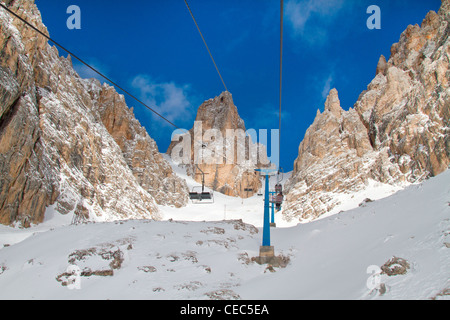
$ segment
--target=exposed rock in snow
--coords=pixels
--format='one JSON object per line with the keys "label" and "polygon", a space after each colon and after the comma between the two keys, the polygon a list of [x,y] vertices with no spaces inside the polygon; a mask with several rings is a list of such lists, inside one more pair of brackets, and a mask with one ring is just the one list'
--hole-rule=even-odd
{"label": "exposed rock in snow", "polygon": [[[162,211],[177,211],[180,219],[192,219],[198,222],[177,220],[159,221],[135,220],[60,226],[44,231],[44,223],[29,230],[0,227],[0,299],[153,299],[157,300],[214,299],[276,300],[321,299],[355,300],[368,299],[450,299],[450,225],[449,186],[450,170],[421,184],[408,187],[392,196],[330,217],[292,227],[271,229],[271,238],[277,254],[290,262],[283,268],[258,264],[251,259],[258,255],[262,231],[240,220],[216,221],[203,221],[222,214],[224,204],[235,203],[234,217],[258,215],[262,222],[261,198],[244,199],[244,206],[236,199],[224,195],[207,209],[186,209],[162,208]],[[200,211],[209,211],[210,215],[204,215]],[[276,214],[277,223],[282,219]]]}

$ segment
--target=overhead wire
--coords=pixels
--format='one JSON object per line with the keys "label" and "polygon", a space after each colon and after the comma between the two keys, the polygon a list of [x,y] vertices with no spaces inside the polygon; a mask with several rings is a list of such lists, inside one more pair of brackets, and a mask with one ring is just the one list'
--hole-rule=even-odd
{"label": "overhead wire", "polygon": [[148,109],[156,115],[168,123],[175,128],[180,129],[179,127],[148,105],[112,80],[80,58],[72,52],[44,33],[24,19],[11,10],[0,2],[0,6],[15,17],[20,20],[28,26],[51,42],[58,47],[66,52],[81,63],[100,76],[119,89],[127,95]]}
{"label": "overhead wire", "polygon": [[[280,13],[281,14],[280,21],[280,69],[279,90],[279,149],[281,149],[281,137],[282,115],[282,90],[283,68],[283,29],[284,7],[284,0],[281,0]],[[279,169],[280,171],[281,163],[281,152],[280,150],[279,163]]]}
{"label": "overhead wire", "polygon": [[[37,28],[0,2],[0,6],[9,13],[21,21],[42,36],[64,51],[104,79],[119,89],[124,93],[155,114],[156,115],[177,129],[181,129],[176,125],[151,107],[124,88],[76,55],[71,51]],[[280,115],[279,122],[280,138],[279,142],[281,147],[281,127],[282,85],[282,61],[283,39],[283,0],[281,0],[281,19],[280,64]],[[199,26],[187,1],[185,0],[184,1],[195,24],[207,50],[218,74],[225,89],[228,93],[227,87],[203,35]],[[228,160],[226,156],[222,155],[225,160]]]}
{"label": "overhead wire", "polygon": [[214,65],[216,70],[225,89],[228,92],[227,86],[226,85],[221,74],[217,65],[209,48],[205,39],[197,22],[189,5],[187,1],[188,0],[184,0],[185,3],[193,20],[202,39],[205,46]]}
{"label": "overhead wire", "polygon": [[[9,13],[24,23],[35,31],[39,34],[44,37],[58,47],[63,50],[94,72],[106,80],[132,98],[148,109],[175,128],[180,130],[185,131],[169,120],[152,108],[118,84],[79,57],[49,36],[44,33],[37,28],[4,5],[0,2],[0,6],[4,9]],[[230,160],[224,155],[220,155],[227,161]]]}

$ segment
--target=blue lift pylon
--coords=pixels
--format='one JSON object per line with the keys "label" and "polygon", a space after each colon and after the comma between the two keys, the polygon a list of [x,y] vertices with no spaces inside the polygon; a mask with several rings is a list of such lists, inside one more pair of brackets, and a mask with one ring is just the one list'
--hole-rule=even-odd
{"label": "blue lift pylon", "polygon": [[268,263],[273,260],[275,255],[274,252],[274,246],[271,246],[270,231],[270,198],[269,183],[270,175],[276,174],[277,170],[271,169],[256,169],[255,171],[259,172],[265,176],[265,185],[264,208],[264,215],[263,234],[262,245],[260,248],[260,254],[257,258],[257,262],[261,264]]}

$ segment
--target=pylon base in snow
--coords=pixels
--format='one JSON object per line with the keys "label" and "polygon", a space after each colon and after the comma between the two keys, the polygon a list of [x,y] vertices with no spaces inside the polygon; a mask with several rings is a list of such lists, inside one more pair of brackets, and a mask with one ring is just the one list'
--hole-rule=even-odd
{"label": "pylon base in snow", "polygon": [[274,262],[274,259],[276,259],[273,246],[261,246],[260,249],[260,255],[254,259],[259,264],[270,264]]}

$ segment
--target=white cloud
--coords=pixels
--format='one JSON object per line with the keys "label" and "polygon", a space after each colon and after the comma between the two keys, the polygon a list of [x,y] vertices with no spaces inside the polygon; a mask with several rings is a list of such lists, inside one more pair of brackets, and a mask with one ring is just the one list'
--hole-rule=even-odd
{"label": "white cloud", "polygon": [[293,33],[294,37],[302,37],[302,39],[308,42],[317,44],[324,43],[328,38],[328,27],[330,23],[342,9],[344,4],[344,0],[290,0],[286,3],[285,10],[286,19],[290,26]]}
{"label": "white cloud", "polygon": [[322,90],[322,98],[325,100],[328,96],[331,89],[331,87],[333,83],[333,77],[334,76],[330,75],[325,82],[325,83]]}
{"label": "white cloud", "polygon": [[[80,62],[74,58],[72,58],[73,67],[78,74],[82,79],[87,79],[94,78],[98,80],[102,83],[106,81],[104,78],[90,68]],[[106,75],[110,69],[106,66],[102,64],[95,59],[92,58],[88,60],[88,64],[98,71]]]}
{"label": "white cloud", "polygon": [[154,81],[149,75],[137,75],[132,81],[132,86],[139,90],[139,97],[153,109],[170,121],[173,122],[180,122],[185,123],[192,120],[193,110],[191,102],[189,101],[188,94],[190,87],[189,85],[178,85],[173,82],[160,82]]}

